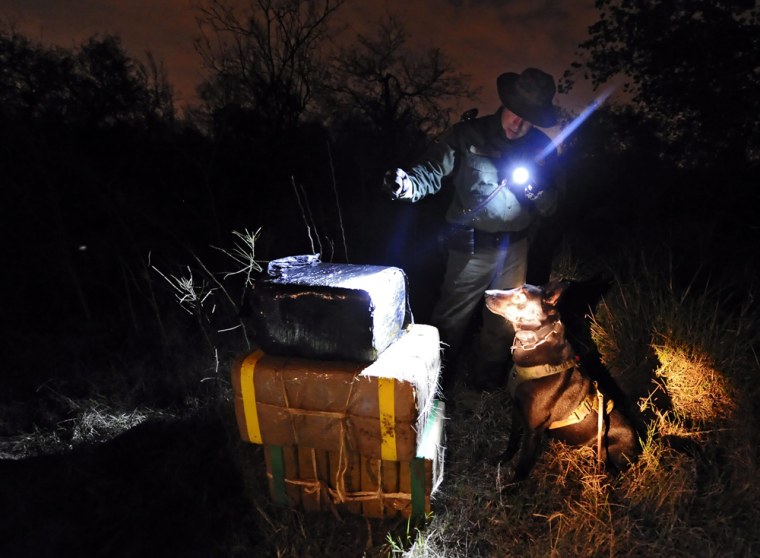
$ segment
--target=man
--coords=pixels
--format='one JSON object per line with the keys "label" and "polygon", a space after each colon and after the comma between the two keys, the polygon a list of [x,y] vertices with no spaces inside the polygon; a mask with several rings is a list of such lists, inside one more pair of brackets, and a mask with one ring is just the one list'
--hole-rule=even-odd
{"label": "man", "polygon": [[[462,346],[465,333],[486,289],[507,289],[523,285],[526,279],[528,247],[527,231],[538,217],[552,213],[556,207],[557,195],[553,177],[557,154],[548,137],[534,127],[551,127],[558,121],[552,101],[556,90],[554,78],[537,68],[527,68],[521,73],[504,73],[497,78],[497,89],[502,105],[495,114],[457,123],[434,144],[421,162],[408,170],[394,169],[386,173],[383,185],[392,198],[415,202],[440,190],[445,178],[450,182],[455,194],[445,216],[448,224],[448,260],[440,295],[429,321],[439,329],[442,340],[448,347],[446,356],[449,365],[444,369],[444,387],[451,383],[452,365]],[[491,389],[502,382],[510,356],[512,332],[504,320],[485,310],[472,382],[478,387]],[[523,164],[530,174],[529,179],[511,174]]]}

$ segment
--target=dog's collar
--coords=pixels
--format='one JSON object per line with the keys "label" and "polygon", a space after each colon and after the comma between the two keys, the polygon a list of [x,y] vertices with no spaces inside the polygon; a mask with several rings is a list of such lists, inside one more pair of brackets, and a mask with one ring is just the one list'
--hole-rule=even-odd
{"label": "dog's collar", "polygon": [[518,330],[515,334],[511,349],[513,353],[515,349],[526,350],[533,350],[537,347],[548,341],[549,337],[557,332],[560,321],[558,320],[550,324],[543,326],[537,330]]}

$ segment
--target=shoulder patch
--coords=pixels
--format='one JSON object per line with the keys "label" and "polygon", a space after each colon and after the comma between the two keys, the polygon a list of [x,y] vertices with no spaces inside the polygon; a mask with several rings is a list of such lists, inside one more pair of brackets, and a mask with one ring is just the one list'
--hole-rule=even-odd
{"label": "shoulder patch", "polygon": [[480,148],[472,144],[469,149],[470,153],[480,156],[485,157],[494,158],[498,159],[502,156],[501,152],[496,150],[492,150]]}

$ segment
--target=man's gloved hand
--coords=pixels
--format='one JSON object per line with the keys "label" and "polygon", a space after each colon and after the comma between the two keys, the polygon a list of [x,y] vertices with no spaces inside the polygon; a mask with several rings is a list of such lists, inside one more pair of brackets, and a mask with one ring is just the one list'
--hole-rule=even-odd
{"label": "man's gloved hand", "polygon": [[394,200],[405,199],[411,199],[412,195],[412,185],[411,180],[408,175],[403,169],[397,168],[386,172],[384,176],[382,187],[385,192]]}
{"label": "man's gloved hand", "polygon": [[516,184],[508,184],[508,187],[520,202],[534,202],[540,198],[544,193],[544,188],[535,182],[531,181],[524,185]]}
{"label": "man's gloved hand", "polygon": [[536,184],[532,183],[528,183],[524,189],[524,194],[526,198],[531,201],[535,201],[544,194],[544,189],[540,186]]}

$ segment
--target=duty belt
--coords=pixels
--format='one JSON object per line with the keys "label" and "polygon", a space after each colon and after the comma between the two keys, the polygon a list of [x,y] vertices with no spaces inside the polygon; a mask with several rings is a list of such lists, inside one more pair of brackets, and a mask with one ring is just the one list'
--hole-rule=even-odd
{"label": "duty belt", "polygon": [[528,235],[526,230],[519,231],[499,232],[491,233],[474,229],[475,248],[498,248],[503,247],[522,239]]}
{"label": "duty belt", "polygon": [[452,250],[473,253],[478,250],[504,248],[527,237],[527,230],[518,231],[488,232],[449,223],[447,237],[447,247]]}

